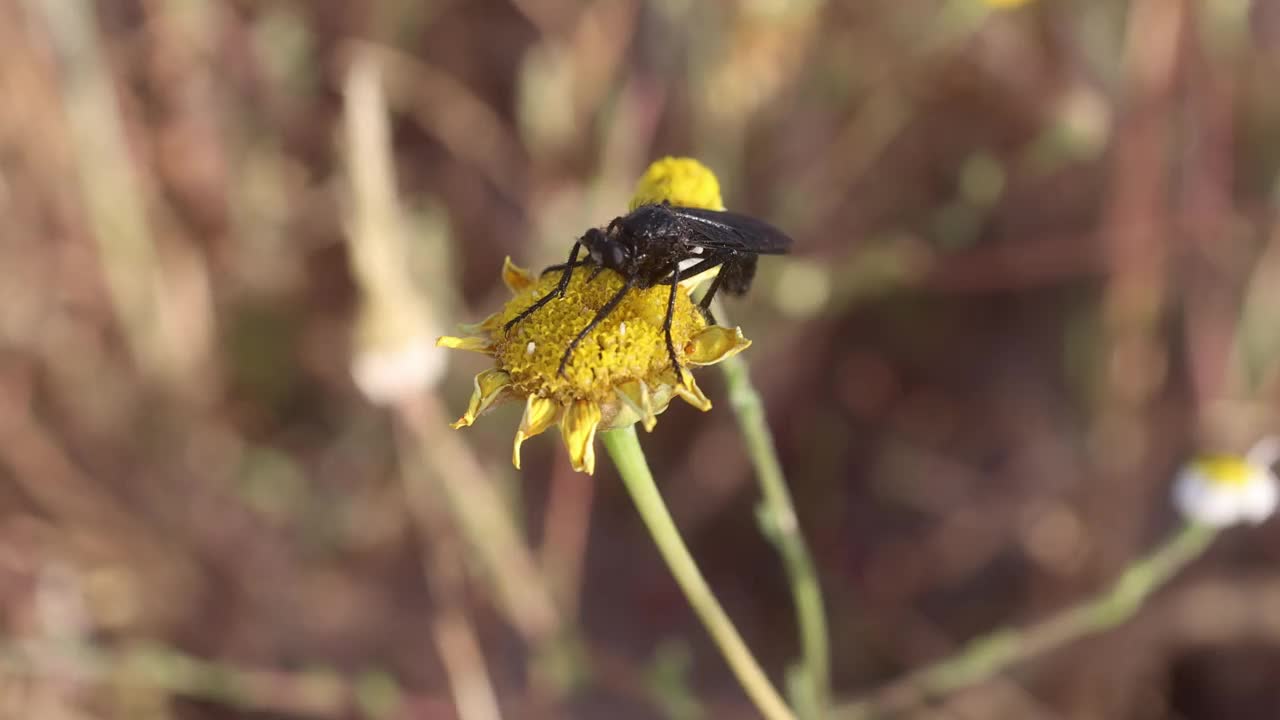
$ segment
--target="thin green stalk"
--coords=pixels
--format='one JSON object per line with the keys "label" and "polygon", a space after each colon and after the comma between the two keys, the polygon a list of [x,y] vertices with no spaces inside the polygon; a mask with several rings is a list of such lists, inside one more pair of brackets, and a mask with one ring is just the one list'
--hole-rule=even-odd
{"label": "thin green stalk", "polygon": [[788,576],[801,642],[803,680],[800,686],[808,691],[797,701],[803,717],[821,717],[828,706],[829,690],[829,649],[823,597],[814,564],[799,528],[793,504],[765,415],[762,399],[751,382],[748,365],[739,355],[721,363],[730,402],[736,416],[762,491],[763,499],[758,512],[767,537],[779,551]]}
{"label": "thin green stalk", "polygon": [[958,654],[923,668],[875,692],[871,697],[846,704],[836,709],[835,717],[848,720],[894,715],[935,697],[985,680],[1020,662],[1058,648],[1076,639],[1114,627],[1133,617],[1150,595],[1203,553],[1217,535],[1217,529],[1202,525],[1188,524],[1163,546],[1128,568],[1106,592],[1023,630],[1009,629],[998,631],[972,641]]}
{"label": "thin green stalk", "polygon": [[652,537],[685,595],[752,701],[768,720],[795,720],[795,716],[775,689],[714,595],[681,537],[655,484],[633,426],[602,433],[602,440]]}

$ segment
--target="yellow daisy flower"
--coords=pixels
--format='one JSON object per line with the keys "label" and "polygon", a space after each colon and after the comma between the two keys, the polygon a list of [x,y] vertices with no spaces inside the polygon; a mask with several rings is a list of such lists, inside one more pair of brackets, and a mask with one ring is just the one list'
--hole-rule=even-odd
{"label": "yellow daisy flower", "polygon": [[[662,332],[670,290],[660,286],[629,292],[613,312],[578,345],[562,375],[558,370],[562,354],[584,326],[621,289],[624,280],[610,269],[590,280],[590,269],[575,270],[564,296],[551,302],[505,332],[504,325],[556,287],[560,273],[550,273],[540,278],[506,259],[502,278],[514,296],[503,308],[475,326],[466,326],[467,337],[440,337],[439,346],[481,352],[495,359],[495,367],[478,374],[467,412],[452,426],[467,427],[488,409],[505,400],[524,399],[525,411],[514,439],[513,464],[519,469],[522,442],[559,423],[575,471],[594,472],[594,433],[641,422],[648,431],[675,396],[706,412],[712,406],[686,368],[716,364],[751,345],[739,329],[708,325],[688,295],[706,276],[681,281],[670,331],[681,368],[672,367]],[[705,166],[689,158],[666,158],[652,164],[638,184],[632,206],[665,200],[681,206],[723,210],[717,179]]]}

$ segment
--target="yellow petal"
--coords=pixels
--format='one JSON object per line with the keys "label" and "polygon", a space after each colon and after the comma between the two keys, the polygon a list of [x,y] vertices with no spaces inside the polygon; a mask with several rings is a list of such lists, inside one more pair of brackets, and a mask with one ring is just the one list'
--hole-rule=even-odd
{"label": "yellow petal", "polygon": [[679,379],[677,385],[682,386],[687,389],[691,389],[697,385],[691,372],[686,368],[682,367],[678,369]]}
{"label": "yellow petal", "polygon": [[679,286],[686,292],[691,292],[704,282],[713,278],[719,274],[722,266],[715,266],[695,275],[687,277],[683,277],[679,282]]}
{"label": "yellow petal", "polygon": [[693,348],[685,361],[692,366],[703,366],[715,364],[735,355],[751,345],[751,341],[745,338],[740,328],[731,329],[713,325],[702,330],[693,340]]}
{"label": "yellow petal", "polygon": [[682,368],[681,373],[684,381],[674,384],[674,390],[677,395],[696,408],[704,412],[709,411],[713,405],[697,385],[691,373]]}
{"label": "yellow petal", "polygon": [[520,449],[525,440],[542,433],[555,423],[559,415],[560,406],[552,400],[530,395],[527,400],[525,411],[514,439],[512,462],[516,469],[520,469]]}
{"label": "yellow petal", "polygon": [[517,294],[536,284],[538,276],[530,271],[515,265],[508,255],[504,260],[502,275],[503,281],[513,294]]}
{"label": "yellow petal", "polygon": [[470,336],[464,337],[442,336],[436,340],[437,347],[442,347],[483,353],[493,355],[493,346],[487,338]]}
{"label": "yellow petal", "polygon": [[482,335],[491,334],[501,326],[502,313],[498,312],[490,315],[480,322],[471,324],[460,324],[459,328],[463,331],[471,335]]}
{"label": "yellow petal", "polygon": [[568,407],[561,422],[562,436],[569,453],[572,467],[577,471],[593,474],[595,462],[594,437],[602,415],[599,407],[594,401],[578,400]]}
{"label": "yellow petal", "polygon": [[511,378],[506,372],[495,369],[491,369],[482,372],[474,377],[474,389],[466,413],[451,426],[455,429],[470,426],[478,416],[484,412],[509,387]]}
{"label": "yellow petal", "polygon": [[648,386],[640,379],[629,381],[617,387],[615,391],[620,401],[631,409],[639,418],[646,432],[651,432],[656,424],[656,418]]}

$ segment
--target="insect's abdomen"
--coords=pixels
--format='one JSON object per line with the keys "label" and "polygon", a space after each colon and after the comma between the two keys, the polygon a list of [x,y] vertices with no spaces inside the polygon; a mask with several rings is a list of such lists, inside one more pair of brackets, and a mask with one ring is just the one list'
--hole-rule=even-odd
{"label": "insect's abdomen", "polygon": [[758,260],[757,256],[751,255],[740,255],[725,262],[720,271],[721,287],[727,292],[734,295],[744,295],[749,289],[756,273]]}

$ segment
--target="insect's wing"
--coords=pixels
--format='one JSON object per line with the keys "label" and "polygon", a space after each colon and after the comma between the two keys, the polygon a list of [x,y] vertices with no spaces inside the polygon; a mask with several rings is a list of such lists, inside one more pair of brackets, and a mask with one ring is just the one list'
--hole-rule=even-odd
{"label": "insect's wing", "polygon": [[694,245],[708,248],[732,250],[761,254],[783,254],[788,252],[792,243],[792,239],[780,230],[765,222],[749,216],[726,211],[717,211],[685,207],[670,207],[671,211],[685,221],[685,227],[692,233],[689,242]]}

